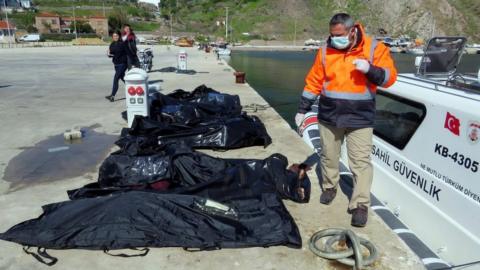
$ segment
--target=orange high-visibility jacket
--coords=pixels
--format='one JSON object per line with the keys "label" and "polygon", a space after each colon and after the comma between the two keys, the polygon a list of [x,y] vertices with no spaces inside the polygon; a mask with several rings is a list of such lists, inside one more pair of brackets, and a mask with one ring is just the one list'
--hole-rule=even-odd
{"label": "orange high-visibility jacket", "polygon": [[[306,78],[306,84],[301,99],[315,100],[320,94],[318,120],[324,123],[338,127],[369,127],[373,126],[375,115],[375,95],[377,86],[387,88],[395,82],[397,77],[397,72],[388,47],[366,35],[361,25],[356,23],[357,35],[357,44],[350,50],[339,50],[329,46],[329,42],[319,50],[314,63]],[[367,59],[371,65],[369,71],[366,75],[355,69],[354,59]]]}

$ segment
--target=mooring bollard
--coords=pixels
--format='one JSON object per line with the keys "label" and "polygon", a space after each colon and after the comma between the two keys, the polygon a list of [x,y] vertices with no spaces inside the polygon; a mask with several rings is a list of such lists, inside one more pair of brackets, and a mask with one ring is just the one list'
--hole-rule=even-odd
{"label": "mooring bollard", "polygon": [[236,78],[236,83],[239,84],[244,84],[245,82],[246,73],[244,72],[235,72],[234,74]]}

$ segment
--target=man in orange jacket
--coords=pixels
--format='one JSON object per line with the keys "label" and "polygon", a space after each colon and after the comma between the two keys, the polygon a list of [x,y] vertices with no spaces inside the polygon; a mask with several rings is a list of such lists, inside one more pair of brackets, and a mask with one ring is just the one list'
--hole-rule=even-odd
{"label": "man in orange jacket", "polygon": [[360,24],[355,24],[353,20],[348,14],[340,13],[333,16],[330,22],[330,35],[325,46],[320,49],[313,65],[306,78],[306,83],[295,119],[297,126],[301,125],[306,112],[310,110],[315,100],[319,97],[318,110],[318,118],[322,149],[321,156],[321,164],[323,183],[323,191],[319,202],[325,204],[330,204],[336,196],[339,179],[339,168],[340,150],[342,142],[345,137],[348,152],[349,166],[354,178],[354,189],[348,208],[352,216],[351,222],[352,226],[362,227],[366,225],[368,217],[368,208],[370,204],[370,191],[373,175],[373,170],[370,158],[375,111],[375,97],[377,86],[386,88],[392,85],[396,80],[397,72],[390,54],[388,47],[367,36]]}

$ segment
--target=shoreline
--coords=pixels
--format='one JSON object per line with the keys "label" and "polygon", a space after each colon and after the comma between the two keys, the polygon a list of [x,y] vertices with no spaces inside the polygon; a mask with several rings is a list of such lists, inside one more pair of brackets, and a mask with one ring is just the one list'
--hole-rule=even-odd
{"label": "shoreline", "polygon": [[231,47],[232,52],[233,51],[315,51],[319,49],[319,47],[317,46],[304,46],[282,45],[247,45],[245,46],[235,46]]}

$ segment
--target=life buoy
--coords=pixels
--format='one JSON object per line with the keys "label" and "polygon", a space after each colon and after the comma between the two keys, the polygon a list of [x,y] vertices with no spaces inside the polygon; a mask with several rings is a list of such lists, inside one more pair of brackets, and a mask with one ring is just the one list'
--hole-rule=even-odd
{"label": "life buoy", "polygon": [[304,142],[308,145],[318,153],[319,153],[321,149],[321,145],[318,121],[318,100],[317,100],[310,111],[306,113],[304,119],[298,128],[298,134],[303,138]]}

